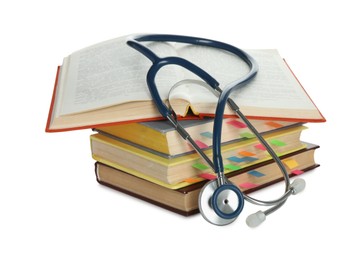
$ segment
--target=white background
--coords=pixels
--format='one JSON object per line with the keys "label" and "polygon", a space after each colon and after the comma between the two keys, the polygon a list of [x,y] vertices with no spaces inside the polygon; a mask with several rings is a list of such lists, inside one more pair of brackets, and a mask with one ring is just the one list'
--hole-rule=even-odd
{"label": "white background", "polygon": [[[0,233],[0,259],[184,259],[189,258],[236,259],[331,259],[363,259],[363,205],[362,128],[363,94],[359,92],[363,87],[363,8],[359,1],[210,1],[90,1],[15,1],[3,1],[0,5],[0,104],[1,108]],[[76,50],[101,41],[128,34],[141,32],[181,34],[199,36],[224,41],[243,48],[278,48],[327,120],[325,124],[309,124],[310,129],[303,134],[304,140],[320,144],[316,158],[321,167],[305,176],[307,187],[303,193],[290,199],[282,209],[270,216],[262,226],[251,230],[245,224],[245,217],[256,210],[248,204],[239,219],[229,226],[219,227],[209,224],[199,215],[185,218],[136,199],[100,186],[95,179],[89,144],[90,130],[51,134],[44,133],[57,65],[61,65],[63,57]],[[283,188],[279,185],[255,195],[260,196],[277,195]]]}

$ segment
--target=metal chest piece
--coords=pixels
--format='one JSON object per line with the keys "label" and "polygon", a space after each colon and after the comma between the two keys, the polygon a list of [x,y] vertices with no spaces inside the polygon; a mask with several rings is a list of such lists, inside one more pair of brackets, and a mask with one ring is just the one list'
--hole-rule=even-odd
{"label": "metal chest piece", "polygon": [[244,201],[241,195],[240,191],[237,192],[229,188],[224,188],[229,186],[236,187],[231,184],[226,184],[219,187],[216,180],[212,180],[205,185],[202,189],[199,195],[199,206],[200,212],[204,219],[212,224],[221,226],[230,224],[238,217],[243,207]]}

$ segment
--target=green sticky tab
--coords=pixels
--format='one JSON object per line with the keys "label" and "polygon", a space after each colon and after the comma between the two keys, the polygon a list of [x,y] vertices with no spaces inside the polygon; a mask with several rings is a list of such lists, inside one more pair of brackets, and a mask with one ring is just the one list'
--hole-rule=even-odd
{"label": "green sticky tab", "polygon": [[204,170],[209,169],[209,167],[201,163],[196,163],[192,165],[193,167],[200,170]]}
{"label": "green sticky tab", "polygon": [[227,164],[223,167],[227,170],[233,171],[237,170],[240,170],[241,168],[242,167],[235,165],[231,164]]}
{"label": "green sticky tab", "polygon": [[275,139],[273,139],[269,141],[270,143],[271,144],[276,146],[280,146],[281,147],[286,145],[286,143],[282,141]]}
{"label": "green sticky tab", "polygon": [[255,138],[255,135],[249,132],[244,132],[239,135],[243,138],[252,139],[250,138]]}

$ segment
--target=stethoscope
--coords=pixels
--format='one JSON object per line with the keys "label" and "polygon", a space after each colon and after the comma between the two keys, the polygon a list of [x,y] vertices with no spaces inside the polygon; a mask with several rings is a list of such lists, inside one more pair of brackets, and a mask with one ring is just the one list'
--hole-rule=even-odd
{"label": "stethoscope", "polygon": [[[203,38],[175,35],[165,35],[153,34],[149,35],[132,36],[127,42],[129,46],[135,49],[147,57],[152,63],[146,77],[147,84],[152,97],[161,115],[169,121],[175,128],[182,138],[188,141],[199,155],[206,161],[216,174],[216,179],[210,181],[204,185],[199,195],[199,210],[203,217],[209,222],[216,225],[226,225],[232,223],[239,215],[243,209],[245,200],[257,205],[266,206],[271,206],[269,209],[251,214],[246,220],[248,226],[253,227],[257,226],[265,220],[266,216],[274,212],[284,204],[290,195],[294,195],[305,189],[305,180],[297,178],[291,183],[287,172],[282,162],[266,141],[242,113],[239,108],[233,100],[229,98],[231,92],[245,85],[254,78],[258,71],[258,65],[254,58],[242,50],[231,45],[221,42]],[[277,199],[268,201],[261,200],[248,196],[226,178],[224,171],[224,166],[221,151],[221,146],[222,124],[226,103],[237,114],[255,135],[271,156],[279,167],[284,177],[285,187],[285,191],[283,195]],[[200,148],[185,129],[179,124],[177,117],[169,103],[166,105],[161,98],[157,88],[155,79],[157,74],[160,69],[168,65],[175,65],[180,66],[188,70],[200,78],[202,80],[185,80],[174,85],[172,89],[188,82],[209,88],[218,98],[213,128],[213,163],[210,159]],[[208,73],[193,63],[183,58],[174,56],[164,57],[159,57],[149,48],[140,42],[172,42],[197,45],[215,48],[234,54],[245,62],[249,67],[249,72],[241,78],[235,81],[230,83],[222,89],[219,87],[219,83]]]}

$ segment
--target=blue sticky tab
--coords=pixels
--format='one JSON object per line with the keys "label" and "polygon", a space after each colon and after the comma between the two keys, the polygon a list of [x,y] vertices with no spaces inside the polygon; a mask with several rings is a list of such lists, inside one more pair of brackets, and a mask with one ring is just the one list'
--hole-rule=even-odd
{"label": "blue sticky tab", "polygon": [[211,132],[203,132],[199,134],[202,136],[205,137],[212,139],[213,135]]}
{"label": "blue sticky tab", "polygon": [[252,157],[246,156],[248,157],[243,157],[245,163],[246,162],[252,162],[256,160],[258,160],[258,158]]}
{"label": "blue sticky tab", "polygon": [[248,174],[249,174],[256,177],[262,177],[266,175],[258,171],[254,170],[251,171],[249,171]]}
{"label": "blue sticky tab", "polygon": [[251,162],[257,160],[257,158],[253,157],[242,157],[242,158],[235,156],[231,156],[233,157],[228,157],[227,159],[233,162],[239,163],[244,162]]}
{"label": "blue sticky tab", "polygon": [[246,160],[244,158],[240,158],[236,156],[231,156],[233,157],[228,157],[227,159],[233,162],[237,162],[238,163],[243,162]]}

